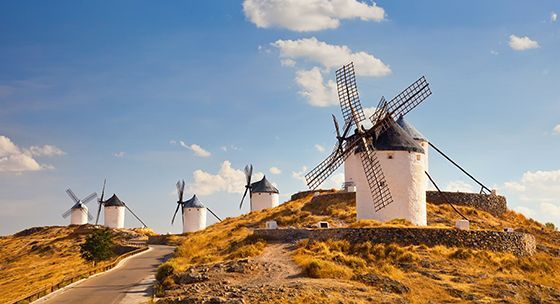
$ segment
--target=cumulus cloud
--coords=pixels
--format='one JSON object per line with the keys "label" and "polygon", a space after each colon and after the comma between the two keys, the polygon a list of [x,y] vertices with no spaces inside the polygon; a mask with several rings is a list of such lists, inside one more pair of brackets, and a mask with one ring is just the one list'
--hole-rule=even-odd
{"label": "cumulus cloud", "polygon": [[[188,192],[196,194],[200,196],[207,196],[218,192],[222,192],[242,194],[245,189],[245,182],[246,184],[244,170],[232,168],[231,162],[226,160],[222,164],[218,173],[214,174],[201,170],[197,170],[193,172],[193,180],[195,181],[187,186]],[[253,180],[259,180],[264,176],[262,173],[258,172],[253,174]]]}
{"label": "cumulus cloud", "polygon": [[269,170],[270,173],[273,174],[278,175],[276,174],[281,174],[282,172],[282,170],[280,168],[276,167],[271,167]]}
{"label": "cumulus cloud", "polygon": [[300,70],[296,72],[296,82],[300,88],[299,94],[308,100],[309,104],[316,107],[326,107],[336,105],[338,104],[336,85],[334,81],[330,80],[325,83],[321,71],[316,66],[310,70]]}
{"label": "cumulus cloud", "polygon": [[529,171],[524,173],[520,180],[506,182],[503,187],[503,191],[508,194],[508,198],[511,204],[520,208],[521,211],[533,210],[534,218],[545,222],[553,222],[557,225],[560,225],[560,170],[553,170],[551,171]]}
{"label": "cumulus cloud", "polygon": [[200,146],[196,144],[188,144],[183,141],[178,141],[172,140],[171,139],[170,144],[178,144],[183,147],[194,152],[195,155],[201,157],[207,157],[211,156],[211,153]]}
{"label": "cumulus cloud", "polygon": [[535,41],[531,39],[527,36],[520,37],[515,35],[510,35],[509,46],[513,49],[517,51],[522,51],[530,49],[532,49],[540,47],[537,41]]}
{"label": "cumulus cloud", "polygon": [[125,152],[121,151],[119,152],[117,152],[112,155],[116,157],[119,158],[123,158],[126,154]]}
{"label": "cumulus cloud", "polygon": [[57,147],[52,145],[45,145],[41,146],[31,146],[29,149],[32,155],[37,156],[61,156],[66,154],[66,153]]}
{"label": "cumulus cloud", "polygon": [[278,40],[270,45],[279,49],[281,59],[289,58],[295,60],[299,59],[306,60],[313,63],[318,63],[328,70],[339,67],[352,61],[354,62],[355,68],[357,75],[368,76],[385,76],[391,74],[391,69],[379,59],[372,55],[362,51],[354,52],[346,45],[336,45],[328,44],[313,37],[311,38],[305,38],[297,40]]}
{"label": "cumulus cloud", "polygon": [[279,50],[281,62],[284,66],[296,66],[298,60],[308,63],[315,66],[309,69],[301,69],[297,70],[295,80],[300,88],[299,94],[304,96],[312,106],[321,107],[333,106],[338,104],[336,84],[332,79],[325,79],[324,75],[330,75],[332,70],[350,62],[354,63],[356,74],[362,76],[374,76],[379,77],[389,75],[391,71],[390,67],[381,60],[370,54],[362,51],[354,52],[346,45],[336,45],[328,44],[313,37],[296,40],[278,40],[271,45]]}
{"label": "cumulus cloud", "polygon": [[284,28],[294,31],[301,32],[317,31],[321,30],[338,28],[342,19],[359,19],[363,21],[370,21],[381,22],[385,17],[385,12],[383,8],[379,7],[374,3],[370,4],[354,0],[245,0],[243,3],[243,10],[246,17],[259,28],[269,28],[273,27]]}
{"label": "cumulus cloud", "polygon": [[292,171],[292,178],[293,178],[302,182],[305,184],[306,184],[305,175],[307,172],[307,168],[308,167],[304,166],[298,171]]}
{"label": "cumulus cloud", "polygon": [[21,148],[14,144],[10,138],[0,135],[0,172],[15,172],[36,171],[44,169],[55,169],[52,165],[41,164],[32,157],[35,156],[55,156],[64,155],[65,153],[57,147],[50,145],[45,145],[41,147],[37,146],[33,146],[28,149]]}
{"label": "cumulus cloud", "polygon": [[560,124],[556,125],[553,129],[553,130],[556,134],[560,134]]}
{"label": "cumulus cloud", "polygon": [[553,12],[551,12],[550,17],[550,21],[552,22],[556,22],[558,17],[557,13]]}

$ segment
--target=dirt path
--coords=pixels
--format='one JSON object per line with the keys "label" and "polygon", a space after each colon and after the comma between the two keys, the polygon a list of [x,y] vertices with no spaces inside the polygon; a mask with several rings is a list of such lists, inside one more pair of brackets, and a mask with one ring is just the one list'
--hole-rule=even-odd
{"label": "dirt path", "polygon": [[269,265],[269,271],[262,272],[259,277],[252,278],[256,281],[273,281],[277,282],[280,280],[286,280],[293,279],[300,276],[302,269],[296,264],[294,262],[290,255],[289,244],[275,244],[267,246],[262,254],[254,259],[255,262]]}

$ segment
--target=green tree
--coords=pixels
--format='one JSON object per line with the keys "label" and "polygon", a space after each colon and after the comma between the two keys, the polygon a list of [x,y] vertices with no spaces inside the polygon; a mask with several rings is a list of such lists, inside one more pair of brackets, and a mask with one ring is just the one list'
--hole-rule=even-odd
{"label": "green tree", "polygon": [[113,249],[115,245],[113,239],[113,235],[110,229],[104,229],[102,230],[97,230],[90,234],[86,237],[86,241],[80,245],[80,251],[82,258],[88,261],[93,261],[94,263],[111,258],[114,254]]}
{"label": "green tree", "polygon": [[545,222],[545,227],[551,230],[556,230],[556,228],[554,224],[550,222],[546,223]]}

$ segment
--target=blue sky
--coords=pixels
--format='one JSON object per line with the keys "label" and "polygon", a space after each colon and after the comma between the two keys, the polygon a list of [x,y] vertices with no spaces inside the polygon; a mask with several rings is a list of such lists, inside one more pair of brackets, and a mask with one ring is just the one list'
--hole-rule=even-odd
{"label": "blue sky", "polygon": [[[357,66],[360,95],[365,107],[374,107],[381,96],[392,97],[423,74],[429,79],[434,94],[407,117],[427,137],[489,186],[508,196],[510,207],[537,219],[560,224],[560,95],[558,91],[560,40],[560,2],[480,1],[380,1],[375,4],[353,1],[318,1],[322,6],[306,7],[306,2],[251,0],[243,1],[116,1],[109,3],[90,1],[3,1],[0,5],[0,208],[0,234],[8,234],[32,226],[67,224],[60,215],[72,205],[64,190],[69,186],[81,197],[100,189],[104,177],[108,178],[108,192],[117,194],[157,232],[178,232],[181,225],[169,225],[175,205],[174,183],[185,178],[191,195],[196,190],[203,202],[224,218],[242,213],[236,207],[241,196],[240,171],[247,162],[276,183],[285,202],[290,194],[306,188],[297,173],[313,167],[327,155],[335,141],[330,113],[342,118],[329,86],[338,62],[363,59]],[[430,172],[445,188],[478,190],[471,182],[431,151]],[[128,214],[127,226],[140,225]]]}

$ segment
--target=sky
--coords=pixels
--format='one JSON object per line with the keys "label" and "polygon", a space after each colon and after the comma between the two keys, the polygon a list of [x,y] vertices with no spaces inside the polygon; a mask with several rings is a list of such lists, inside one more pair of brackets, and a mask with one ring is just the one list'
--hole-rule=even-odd
{"label": "sky", "polygon": [[[291,194],[307,189],[301,177],[328,155],[336,141],[331,113],[342,119],[335,92],[334,71],[343,64],[354,61],[362,105],[370,111],[383,95],[390,99],[424,74],[434,94],[406,116],[427,138],[484,183],[507,197],[509,207],[537,220],[560,225],[560,60],[559,1],[435,1],[277,0],[248,0],[240,1],[0,1],[0,235],[11,234],[28,227],[68,224],[60,215],[73,205],[65,190],[70,187],[80,198],[101,190],[103,179],[107,178],[107,194],[115,193],[156,232],[180,232],[182,225],[170,223],[176,204],[175,182],[185,179],[188,197],[196,193],[202,202],[223,218],[248,212],[248,203],[237,209],[244,187],[243,167],[251,162],[258,178],[264,174],[280,189],[280,201],[288,201]],[[479,187],[431,150],[430,173],[444,189],[479,192]],[[344,175],[339,170],[322,187],[339,187]],[[128,213],[125,222],[129,228],[141,225]],[[96,202],[88,204],[93,213]]]}

